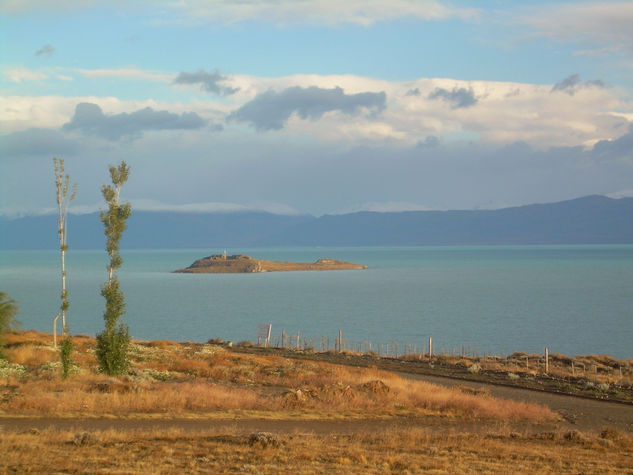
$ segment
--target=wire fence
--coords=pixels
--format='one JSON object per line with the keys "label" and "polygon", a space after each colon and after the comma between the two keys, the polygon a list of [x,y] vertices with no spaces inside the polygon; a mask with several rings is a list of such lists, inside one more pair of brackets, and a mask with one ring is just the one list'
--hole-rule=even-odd
{"label": "wire fence", "polygon": [[404,343],[393,340],[385,342],[360,341],[344,338],[341,330],[335,336],[323,335],[308,336],[300,332],[290,333],[283,330],[277,335],[268,334],[266,338],[258,337],[258,346],[263,346],[300,351],[352,353],[377,357],[424,361],[431,364],[465,359],[469,365],[475,362],[481,363],[487,367],[496,367],[502,371],[515,371],[519,372],[534,371],[547,374],[561,369],[575,377],[603,375],[610,376],[616,379],[633,376],[633,360],[623,361],[605,356],[571,357],[559,354],[550,354],[550,349],[546,346],[540,354],[515,351],[507,356],[503,350],[500,355],[492,353],[486,349],[471,344],[457,345],[436,344],[431,336],[422,343]]}

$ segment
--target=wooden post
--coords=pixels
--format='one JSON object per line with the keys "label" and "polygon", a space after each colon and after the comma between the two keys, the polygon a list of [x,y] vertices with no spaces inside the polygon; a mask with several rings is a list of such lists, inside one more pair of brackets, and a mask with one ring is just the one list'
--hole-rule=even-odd
{"label": "wooden post", "polygon": [[545,373],[548,374],[549,368],[549,350],[546,346],[545,348]]}
{"label": "wooden post", "polygon": [[432,350],[432,337],[429,336],[429,340],[428,338],[429,344],[429,361],[431,361],[433,353]]}
{"label": "wooden post", "polygon": [[300,349],[300,331],[297,332],[297,337],[296,348],[297,350]]}
{"label": "wooden post", "polygon": [[338,337],[338,352],[341,352],[342,350],[342,330],[339,330]]}
{"label": "wooden post", "polygon": [[571,361],[572,377],[575,377],[575,371],[574,362],[572,359]]}
{"label": "wooden post", "polygon": [[57,348],[57,320],[59,319],[60,315],[59,313],[54,317],[53,322],[53,334],[54,344],[54,348]]}
{"label": "wooden post", "polygon": [[526,355],[525,357],[526,361],[526,369],[529,369],[529,356]]}

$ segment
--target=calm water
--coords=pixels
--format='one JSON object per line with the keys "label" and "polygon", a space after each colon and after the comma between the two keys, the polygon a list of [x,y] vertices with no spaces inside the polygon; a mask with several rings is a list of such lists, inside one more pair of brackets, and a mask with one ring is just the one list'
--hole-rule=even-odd
{"label": "calm water", "polygon": [[[223,250],[164,250],[123,252],[124,263],[119,275],[127,303],[126,323],[136,338],[205,341],[212,337],[233,340],[256,340],[257,324],[271,322],[274,336],[283,330],[312,337],[329,336],[332,342],[340,328],[349,340],[379,343],[397,342],[423,345],[431,335],[437,348],[471,346],[483,352],[507,353],[516,350],[540,353],[545,345],[553,352],[572,354],[606,353],[623,358],[633,357],[633,246],[538,246],[528,247],[309,248],[291,249],[227,249],[265,259],[309,262],[325,256],[369,265],[369,270],[357,271],[195,275],[169,273],[175,269],[188,266],[194,259]],[[59,253],[55,251],[0,251],[0,287],[19,303],[23,327],[49,331],[59,304]],[[104,304],[98,288],[106,278],[106,251],[70,251],[67,255],[70,307],[68,319],[72,333],[95,334],[103,328],[102,315]]]}

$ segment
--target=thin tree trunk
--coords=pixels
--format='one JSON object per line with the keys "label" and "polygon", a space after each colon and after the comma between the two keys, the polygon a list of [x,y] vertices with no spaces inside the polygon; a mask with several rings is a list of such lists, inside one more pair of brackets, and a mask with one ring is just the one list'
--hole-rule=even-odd
{"label": "thin tree trunk", "polygon": [[57,348],[57,320],[58,320],[60,316],[59,312],[54,318],[53,321],[53,332],[54,344],[54,348]]}

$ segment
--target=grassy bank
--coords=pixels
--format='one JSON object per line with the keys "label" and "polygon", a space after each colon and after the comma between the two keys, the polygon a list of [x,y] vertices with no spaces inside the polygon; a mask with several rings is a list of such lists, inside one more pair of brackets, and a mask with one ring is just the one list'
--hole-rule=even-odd
{"label": "grassy bank", "polygon": [[12,415],[85,416],[156,414],[167,414],[171,416],[207,416],[226,411],[245,411],[267,417],[284,417],[305,414],[314,417],[330,418],[439,416],[471,419],[478,418],[500,421],[517,421],[544,422],[557,420],[557,415],[544,407],[533,404],[495,399],[468,387],[446,388],[420,381],[412,381],[376,368],[354,368],[324,362],[301,360],[274,355],[260,355],[237,353],[218,345],[164,341],[134,342],[131,348],[131,372],[122,378],[112,378],[98,373],[94,354],[95,340],[87,337],[74,337],[74,367],[70,378],[61,380],[58,353],[52,348],[50,335],[32,331],[11,333],[8,337],[6,354],[9,362],[1,370],[5,383],[0,408],[1,413]]}

